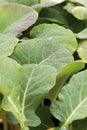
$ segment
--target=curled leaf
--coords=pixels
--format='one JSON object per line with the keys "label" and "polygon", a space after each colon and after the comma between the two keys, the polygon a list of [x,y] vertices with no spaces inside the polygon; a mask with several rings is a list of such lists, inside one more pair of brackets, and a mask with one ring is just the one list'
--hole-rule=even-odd
{"label": "curled leaf", "polygon": [[7,3],[3,4],[0,4],[0,32],[2,33],[6,33],[13,36],[17,36],[19,34],[24,31],[35,23],[37,19],[38,15],[33,9],[27,6],[19,4],[14,4]]}

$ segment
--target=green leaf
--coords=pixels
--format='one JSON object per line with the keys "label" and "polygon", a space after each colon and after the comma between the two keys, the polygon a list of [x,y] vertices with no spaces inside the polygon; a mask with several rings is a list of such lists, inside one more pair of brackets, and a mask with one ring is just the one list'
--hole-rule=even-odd
{"label": "green leaf", "polygon": [[87,40],[83,40],[79,42],[79,46],[77,50],[79,57],[86,62],[87,62]]}
{"label": "green leaf", "polygon": [[18,121],[14,115],[10,112],[6,112],[6,118],[9,123],[13,125],[18,124]]}
{"label": "green leaf", "polygon": [[75,36],[72,31],[56,24],[41,24],[37,26],[36,26],[31,30],[30,34],[31,38],[45,38],[43,37],[48,38],[55,40],[58,40],[56,41],[65,47],[72,53],[76,50],[77,46],[77,42]]}
{"label": "green leaf", "polygon": [[75,7],[72,11],[72,13],[76,18],[80,20],[84,20],[87,19],[87,7],[79,6]]}
{"label": "green leaf", "polygon": [[65,10],[67,10],[67,12],[72,13],[72,10],[77,6],[73,3],[70,2],[66,3],[66,5],[64,7]]}
{"label": "green leaf", "polygon": [[[31,26],[36,22],[38,16],[36,12],[31,8],[30,7],[18,4],[14,4],[6,3],[8,4],[4,3],[6,4],[0,4],[0,32],[2,33],[6,33],[13,36],[17,36],[19,34],[24,31]],[[16,12],[18,13],[15,13]]]}
{"label": "green leaf", "polygon": [[46,20],[44,21],[48,20],[52,22],[53,23],[54,22],[55,23],[59,23],[61,25],[67,25],[67,22],[63,15],[62,10],[61,12],[61,8],[57,9],[55,9],[51,7],[52,8],[44,8],[42,11],[41,9],[39,21],[40,20],[43,18],[43,20]]}
{"label": "green leaf", "polygon": [[80,72],[72,77],[70,80],[70,82],[65,86],[64,86],[59,95],[59,101],[54,101],[56,102],[52,103],[50,110],[51,112],[54,116],[55,117],[60,120],[63,124],[62,126],[67,126],[73,121],[87,117],[87,86],[86,88],[87,84],[87,70]]}
{"label": "green leaf", "polygon": [[23,113],[21,113],[21,108],[19,99],[20,91],[20,86],[16,86],[15,88],[14,86],[10,92],[10,94],[4,96],[4,98],[1,105],[2,109],[3,109],[7,112],[11,112],[16,118],[20,124],[22,128],[23,126],[24,128],[24,123],[26,120],[26,119]]}
{"label": "green leaf", "polygon": [[49,98],[52,100],[55,100],[57,97],[62,88],[65,83],[67,79],[75,73],[79,71],[85,67],[85,63],[83,61],[79,60],[78,61],[74,61],[68,64],[63,68],[62,68],[60,72],[57,76],[56,84],[55,85],[51,90],[49,94]]}
{"label": "green leaf", "polygon": [[60,46],[56,40],[52,40],[51,38],[45,39],[41,38],[41,39],[39,38],[34,39],[25,41],[24,41],[17,46],[12,56],[12,58],[16,59],[19,63],[24,64],[29,64],[34,63],[48,65],[55,67],[59,72],[60,70],[60,69],[64,67],[64,66],[72,61],[73,61],[73,55],[72,57],[71,53],[67,52],[69,51],[64,48],[65,47]]}
{"label": "green leaf", "polygon": [[13,53],[14,49],[17,44],[19,40],[17,38],[10,36],[2,34],[0,34],[0,55],[5,56],[9,56]]}
{"label": "green leaf", "polygon": [[76,35],[77,38],[80,39],[87,39],[87,28],[84,29],[78,33]]}
{"label": "green leaf", "polygon": [[20,92],[20,88],[22,87],[20,87],[23,77],[23,67],[20,65],[15,61],[7,57],[0,57],[0,91],[3,95],[4,96],[1,104],[1,108],[5,110],[7,112],[12,112],[12,113],[17,119],[21,125],[21,127],[23,127],[25,119],[24,115],[21,114],[21,110],[19,98]]}
{"label": "green leaf", "polygon": [[12,89],[13,88],[20,85],[23,77],[23,67],[21,66],[15,61],[10,58],[2,56],[0,56],[0,91],[3,95],[7,95]]}
{"label": "green leaf", "polygon": [[22,84],[21,97],[21,102],[22,114],[25,114],[27,119],[28,119],[27,124],[27,125],[35,127],[35,126],[39,125],[41,121],[40,120],[37,116],[36,117],[35,111],[38,106],[42,101],[48,94],[50,90],[54,85],[56,81],[56,77],[57,73],[56,69],[50,66],[42,65],[29,64],[31,65],[26,64],[28,65],[24,65],[24,71],[25,71],[24,75],[24,79]]}

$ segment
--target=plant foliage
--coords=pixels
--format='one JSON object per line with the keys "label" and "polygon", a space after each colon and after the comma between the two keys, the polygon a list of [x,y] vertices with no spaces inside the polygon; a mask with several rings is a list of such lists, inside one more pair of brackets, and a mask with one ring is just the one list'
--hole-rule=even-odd
{"label": "plant foliage", "polygon": [[[4,130],[14,130],[14,126],[17,127],[16,130],[87,130],[87,69],[86,71],[87,65],[87,0],[24,0],[0,0],[0,119],[3,119]],[[7,126],[9,121],[10,127]]]}

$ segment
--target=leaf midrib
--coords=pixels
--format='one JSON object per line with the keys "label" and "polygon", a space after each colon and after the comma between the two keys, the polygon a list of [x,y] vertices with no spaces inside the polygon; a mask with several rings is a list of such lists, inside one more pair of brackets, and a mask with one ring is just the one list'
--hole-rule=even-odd
{"label": "leaf midrib", "polygon": [[32,71],[29,77],[28,81],[26,85],[25,90],[23,97],[22,106],[22,114],[24,114],[25,104],[26,97],[28,88],[29,88],[30,82],[33,74],[36,66],[35,66]]}
{"label": "leaf midrib", "polygon": [[9,96],[7,97],[9,101],[17,113],[20,113],[17,107]]}
{"label": "leaf midrib", "polygon": [[76,112],[80,107],[87,99],[87,97],[83,100],[82,101],[74,110],[67,119],[63,125],[63,126],[67,126],[70,122],[71,119]]}

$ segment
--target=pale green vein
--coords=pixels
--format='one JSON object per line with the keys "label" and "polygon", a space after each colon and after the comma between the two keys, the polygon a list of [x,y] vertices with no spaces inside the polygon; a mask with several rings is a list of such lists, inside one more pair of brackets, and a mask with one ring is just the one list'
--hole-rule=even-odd
{"label": "pale green vein", "polygon": [[10,97],[9,96],[7,97],[9,101],[17,113],[20,113],[18,109]]}
{"label": "pale green vein", "polygon": [[27,83],[26,88],[25,86],[25,91],[23,96],[22,107],[22,113],[24,114],[25,105],[27,92],[32,78],[32,76],[34,72],[36,66],[35,66],[32,71]]}
{"label": "pale green vein", "polygon": [[64,126],[66,126],[70,123],[69,122],[73,116],[73,114],[74,116],[77,110],[78,112],[78,110],[81,106],[87,99],[86,97],[80,104],[76,107],[68,118],[63,125]]}

